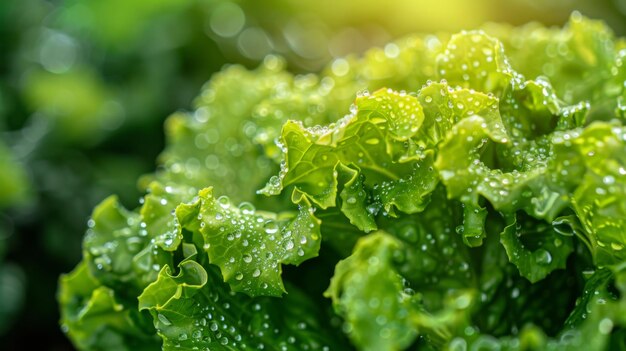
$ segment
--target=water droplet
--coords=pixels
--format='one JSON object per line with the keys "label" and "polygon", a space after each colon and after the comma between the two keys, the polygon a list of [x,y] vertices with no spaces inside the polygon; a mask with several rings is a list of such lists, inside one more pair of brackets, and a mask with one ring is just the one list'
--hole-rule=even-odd
{"label": "water droplet", "polygon": [[279,228],[278,224],[275,221],[269,220],[264,224],[264,229],[267,234],[275,234],[277,231],[278,233]]}
{"label": "water droplet", "polygon": [[242,202],[239,206],[239,208],[244,215],[250,215],[254,214],[255,210],[255,209],[254,205],[248,202]]}
{"label": "water droplet", "polygon": [[606,335],[610,333],[613,328],[613,324],[612,320],[608,318],[603,318],[598,325],[598,329],[600,333]]}
{"label": "water droplet", "polygon": [[400,53],[400,49],[397,45],[393,43],[388,43],[384,48],[384,52],[387,57],[392,58],[397,58]]}
{"label": "water droplet", "polygon": [[224,209],[228,209],[230,206],[230,201],[228,197],[226,196],[220,196],[217,200],[218,204]]}
{"label": "water droplet", "polygon": [[294,248],[294,242],[292,240],[288,240],[285,244],[285,248],[286,250],[290,250]]}
{"label": "water droplet", "polygon": [[520,290],[518,288],[514,288],[511,292],[511,297],[515,299],[515,298],[519,297],[520,293]]}
{"label": "water droplet", "polygon": [[244,254],[243,257],[243,261],[246,263],[250,263],[252,260],[252,256],[248,254]]}
{"label": "water droplet", "polygon": [[460,265],[459,270],[463,272],[467,271],[469,268],[469,264],[466,262],[462,262]]}
{"label": "water droplet", "polygon": [[158,314],[157,317],[159,321],[163,324],[167,326],[170,326],[172,324],[170,320],[165,316],[162,314]]}
{"label": "water droplet", "polygon": [[455,299],[455,304],[458,309],[464,309],[468,307],[470,305],[471,301],[468,295],[461,295]]}
{"label": "water droplet", "polygon": [[608,175],[603,178],[603,182],[604,184],[609,185],[613,184],[615,182],[615,178],[613,176],[609,175]]}
{"label": "water droplet", "polygon": [[255,269],[253,273],[252,274],[253,278],[254,276],[255,278],[260,276],[261,275],[261,271],[259,269]]}
{"label": "water droplet", "polygon": [[141,238],[137,237],[131,237],[126,240],[126,244],[129,250],[129,251],[134,252],[138,251],[141,247],[142,242],[143,240]]}
{"label": "water droplet", "polygon": [[547,265],[551,263],[552,261],[552,256],[549,251],[548,251],[544,249],[539,249],[534,253],[535,257],[535,261],[539,264],[543,265]]}
{"label": "water droplet", "polygon": [[239,281],[243,279],[243,274],[241,272],[237,272],[235,276],[235,279]]}

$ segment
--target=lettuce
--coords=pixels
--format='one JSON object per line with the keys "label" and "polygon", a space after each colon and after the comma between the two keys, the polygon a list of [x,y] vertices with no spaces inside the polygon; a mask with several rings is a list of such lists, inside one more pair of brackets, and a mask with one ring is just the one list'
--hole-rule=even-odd
{"label": "lettuce", "polygon": [[201,92],[194,112],[173,114],[166,123],[167,145],[156,172],[139,180],[146,193],[137,210],[125,210],[113,196],[103,201],[94,211],[85,236],[83,260],[73,272],[61,277],[59,295],[62,328],[78,349],[251,350],[396,350],[419,349],[478,350],[626,350],[626,131],[624,115],[626,44],[601,23],[574,13],[563,30],[532,25],[514,28],[493,25],[448,36],[411,36],[365,54],[334,60],[321,74],[293,75],[284,70],[284,61],[270,55],[256,71],[232,65],[214,77]]}

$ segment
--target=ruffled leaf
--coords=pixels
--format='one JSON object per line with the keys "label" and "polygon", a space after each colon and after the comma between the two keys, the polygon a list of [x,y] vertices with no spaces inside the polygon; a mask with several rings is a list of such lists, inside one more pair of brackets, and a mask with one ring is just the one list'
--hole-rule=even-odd
{"label": "ruffled leaf", "polygon": [[616,264],[626,260],[626,203],[623,199],[626,197],[626,131],[623,127],[613,126],[609,124],[597,123],[584,130],[580,137],[573,140],[571,144],[578,152],[578,157],[570,161],[586,167],[580,183],[573,196],[573,207],[587,234],[588,243],[597,265]]}
{"label": "ruffled leaf", "polygon": [[[298,202],[304,196],[321,209],[337,206],[338,192],[342,199],[341,210],[359,229],[368,231],[376,228],[372,215],[368,211],[367,195],[375,184],[381,184],[381,188],[376,192],[376,200],[383,201],[383,206],[390,212],[394,206],[413,213],[423,207],[424,199],[437,183],[432,175],[425,181],[411,175],[412,167],[407,162],[420,159],[419,155],[412,153],[404,146],[418,131],[424,119],[421,105],[415,97],[389,90],[380,90],[373,94],[361,95],[355,102],[356,112],[332,126],[308,129],[296,122],[287,122],[283,128],[282,139],[285,149],[285,162],[279,177],[273,177],[265,188],[259,192],[267,195],[278,194],[286,187],[294,186],[293,201]],[[402,191],[407,188],[416,195],[413,203],[408,196],[398,201],[396,194]],[[425,176],[429,171],[421,171]],[[346,177],[346,171],[352,175]]]}
{"label": "ruffled leaf", "polygon": [[357,244],[352,255],[337,264],[333,278],[325,296],[331,298],[338,313],[344,317],[349,337],[360,350],[400,350],[410,345],[417,336],[417,331],[411,322],[410,315],[419,309],[416,299],[404,292],[402,278],[394,267],[393,262],[394,253],[401,248],[401,242],[384,232],[376,232],[360,239]]}
{"label": "ruffled leaf", "polygon": [[232,350],[268,350],[273,351],[320,350],[340,349],[345,347],[340,339],[333,338],[333,334],[320,325],[319,313],[304,294],[294,289],[290,289],[290,294],[282,299],[266,298],[252,298],[231,292],[227,285],[222,282],[219,272],[213,267],[205,270],[205,264],[194,260],[197,254],[193,253],[181,262],[176,274],[167,266],[162,269],[157,280],[148,286],[139,298],[140,309],[149,311],[153,318],[155,327],[163,341],[163,350],[195,350],[199,349]]}
{"label": "ruffled leaf", "polygon": [[475,89],[482,92],[489,92],[500,93],[506,88],[515,75],[504,53],[504,48],[500,41],[487,35],[482,31],[469,31],[453,35],[447,45],[444,51],[437,59],[438,71],[441,78],[445,78],[450,84]]}
{"label": "ruffled leaf", "polygon": [[159,347],[159,340],[155,336],[150,321],[135,309],[130,309],[122,303],[114,290],[101,286],[91,275],[87,266],[82,262],[70,273],[61,277],[58,299],[62,307],[61,312],[61,321],[63,330],[70,336],[79,349],[136,350],[153,350]]}
{"label": "ruffled leaf", "polygon": [[191,230],[198,228],[204,240],[203,248],[208,254],[210,263],[218,266],[224,279],[234,291],[243,292],[251,296],[279,296],[285,292],[281,276],[282,264],[298,265],[308,259],[317,256],[321,241],[320,222],[313,214],[311,207],[302,207],[297,214],[286,214],[277,215],[266,212],[256,211],[250,203],[243,203],[238,207],[231,204],[227,197],[214,198],[212,187],[200,191],[198,200],[191,204],[179,206],[176,213],[182,227]]}
{"label": "ruffled leaf", "polygon": [[[338,263],[330,285],[324,295],[332,299],[334,308],[344,319],[344,329],[354,344],[361,350],[401,350],[411,345],[418,336],[425,340],[437,345],[450,336],[453,330],[467,322],[467,314],[475,297],[470,292],[461,288],[457,290],[447,285],[448,281],[445,274],[431,274],[443,279],[438,285],[434,279],[429,283],[436,283],[437,288],[429,287],[427,281],[416,277],[411,278],[418,292],[411,288],[411,283],[407,282],[400,273],[412,264],[418,264],[422,250],[415,250],[397,238],[383,231],[379,231],[361,238],[357,243],[351,256]],[[422,273],[428,277],[427,271],[434,269],[440,273],[451,270],[448,266],[424,268]],[[404,257],[411,251],[415,257],[408,257],[403,265]],[[413,234],[428,240],[426,233]],[[461,269],[461,274],[468,273],[465,269]],[[405,221],[404,225],[409,225],[410,221]],[[399,227],[401,232],[407,228]],[[441,293],[447,289],[446,295]]]}
{"label": "ruffled leaf", "polygon": [[550,224],[540,222],[518,214],[511,214],[507,216],[507,225],[501,235],[500,241],[506,250],[508,256],[511,263],[515,264],[519,270],[521,275],[533,283],[544,278],[551,272],[556,269],[564,269],[568,257],[573,251],[573,243],[571,237],[559,234]]}

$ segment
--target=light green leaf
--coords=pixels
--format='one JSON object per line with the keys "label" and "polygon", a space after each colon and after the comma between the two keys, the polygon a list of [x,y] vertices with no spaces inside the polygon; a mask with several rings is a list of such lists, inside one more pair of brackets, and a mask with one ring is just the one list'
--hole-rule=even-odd
{"label": "light green leaf", "polygon": [[395,180],[385,181],[375,186],[373,190],[375,203],[382,203],[385,212],[393,216],[397,215],[395,209],[401,212],[409,214],[421,212],[426,208],[430,200],[430,195],[435,189],[440,180],[437,173],[434,169],[434,160],[431,152],[425,153],[425,158],[414,163],[412,173],[406,177]]}
{"label": "light green leaf", "polygon": [[522,275],[533,283],[544,278],[555,269],[564,269],[569,256],[573,251],[573,243],[571,237],[559,234],[549,223],[541,222],[520,214],[508,214],[507,219],[507,225],[501,235],[500,241],[506,250],[510,262],[516,265]]}
{"label": "light green leaf", "polygon": [[[299,79],[283,70],[284,62],[276,57],[270,57],[257,70],[247,70],[240,66],[231,66],[213,77],[196,101],[196,110],[191,113],[174,113],[166,122],[167,147],[160,157],[161,170],[155,175],[144,180],[144,186],[155,178],[162,184],[183,185],[196,188],[193,193],[209,185],[217,186],[222,195],[226,195],[238,202],[255,200],[249,197],[278,168],[274,161],[280,157],[280,152],[273,140],[279,135],[282,124],[290,118],[310,115],[308,126],[317,123],[327,123],[326,107],[321,100],[328,92],[315,80]],[[280,87],[282,94],[275,94],[276,87]]]}
{"label": "light green leaf", "polygon": [[626,131],[623,127],[598,122],[585,129],[579,138],[574,139],[571,143],[578,153],[578,158],[572,159],[571,163],[585,166],[586,170],[573,196],[573,207],[586,233],[588,245],[597,265],[616,264],[622,262],[626,259],[626,202],[622,200],[626,197]]}
{"label": "light green leaf", "polygon": [[453,125],[465,118],[477,115],[485,119],[489,127],[500,130],[503,126],[498,110],[498,99],[491,95],[468,89],[455,88],[443,81],[439,83],[431,82],[421,88],[417,96],[424,109],[425,119],[422,127],[419,132],[417,143],[423,148],[429,148],[440,143],[451,130]]}
{"label": "light green leaf", "polygon": [[444,295],[476,285],[476,267],[474,266],[470,248],[463,244],[463,238],[455,233],[455,227],[462,221],[463,213],[461,204],[446,199],[445,189],[439,187],[432,195],[432,200],[423,212],[411,215],[404,215],[396,217],[387,217],[380,221],[380,227],[402,242],[402,248],[394,259],[395,266],[398,272],[421,297],[421,301],[427,310],[433,312],[446,309]]}
{"label": "light green leaf", "polygon": [[129,308],[120,301],[115,291],[99,284],[89,272],[88,268],[84,262],[76,267],[74,271],[61,277],[58,298],[61,307],[61,318],[62,328],[74,342],[77,348],[81,349],[118,350],[153,350],[159,347],[160,343],[154,332],[149,320],[135,309]]}
{"label": "light green leaf", "polygon": [[[393,230],[401,237],[410,241],[405,242],[381,230],[361,238],[357,243],[352,254],[337,264],[330,286],[324,294],[332,299],[334,308],[344,319],[344,330],[359,350],[404,350],[419,337],[437,348],[460,325],[467,323],[468,312],[472,305],[474,297],[471,291],[466,289],[467,282],[456,284],[451,277],[455,276],[471,278],[472,274],[463,266],[455,267],[464,258],[453,259],[450,264],[438,267],[429,265],[428,261],[439,255],[446,256],[445,239],[434,245],[433,238],[423,231],[442,225],[439,221],[419,227],[418,232],[408,233],[411,223],[421,223],[407,216]],[[424,264],[428,266],[421,267],[418,274],[409,268]],[[423,244],[415,248],[416,240]],[[405,280],[403,273],[412,275]]]}
{"label": "light green leaf", "polygon": [[446,185],[449,196],[474,205],[478,205],[478,196],[482,194],[498,208],[497,204],[508,205],[508,199],[504,199],[497,186],[514,182],[511,175],[504,182],[499,179],[490,181],[489,177],[498,178],[503,176],[502,171],[489,169],[481,159],[481,155],[489,140],[496,143],[505,143],[509,140],[506,132],[496,118],[490,126],[482,116],[473,116],[464,119],[455,125],[440,148],[435,165],[440,174],[442,182]]}
{"label": "light green leaf", "polygon": [[482,92],[491,92],[499,94],[508,86],[512,79],[516,78],[516,74],[512,69],[504,53],[504,48],[500,41],[487,35],[482,31],[464,31],[451,37],[444,51],[437,59],[438,74],[441,78],[445,79],[452,85],[458,85],[465,88],[475,89]]}
{"label": "light green leaf", "polygon": [[[494,26],[485,30],[502,41],[511,64],[517,71],[530,78],[545,76],[550,80],[561,98],[568,104],[573,104],[587,100],[593,103],[597,102],[603,105],[615,95],[614,83],[611,78],[615,54],[619,52],[617,48],[618,41],[611,30],[605,23],[587,18],[576,12],[571,15],[568,23],[562,28],[554,28],[546,27],[536,24],[531,24],[512,30],[508,30]],[[593,117],[606,118],[598,114]]]}
{"label": "light green leaf", "polygon": [[405,293],[402,278],[394,267],[394,257],[403,244],[393,237],[383,232],[377,232],[359,239],[352,255],[337,264],[333,278],[325,296],[331,298],[338,313],[345,318],[345,329],[353,342],[360,350],[373,351],[401,350],[410,345],[418,335],[410,319],[411,313],[419,308],[415,298]]}
{"label": "light green leaf", "polygon": [[243,203],[236,208],[227,197],[214,198],[212,187],[200,191],[198,200],[193,203],[179,206],[177,213],[182,228],[190,230],[198,228],[204,240],[203,249],[208,253],[209,262],[219,267],[225,282],[229,284],[234,291],[243,292],[251,296],[279,296],[285,292],[281,276],[282,264],[298,265],[308,259],[317,256],[321,240],[319,221],[313,214],[312,208],[303,206],[297,214],[287,213],[277,215],[272,213],[256,211],[250,203]]}
{"label": "light green leaf", "polygon": [[[340,208],[353,224],[366,231],[376,229],[372,216],[382,207],[389,213],[393,213],[395,208],[410,213],[420,211],[428,201],[428,194],[434,190],[437,180],[432,168],[432,158],[419,161],[427,155],[418,151],[412,137],[416,136],[424,120],[424,115],[421,105],[414,96],[387,90],[380,90],[370,95],[364,94],[356,98],[354,114],[346,117],[338,123],[327,127],[305,128],[299,123],[289,121],[283,128],[282,139],[285,149],[284,167],[278,177],[273,177],[261,193],[268,195],[280,193],[287,186],[294,186],[293,200],[298,201],[304,195],[314,204],[324,209],[337,205],[338,188],[342,188],[340,196],[342,200]],[[371,191],[374,197],[370,200],[366,197]],[[350,171],[350,177],[341,174]],[[354,169],[361,173],[357,178]]]}
{"label": "light green leaf", "polygon": [[163,340],[163,350],[196,350],[200,349],[244,351],[261,349],[273,351],[322,350],[343,349],[342,342],[333,338],[333,334],[320,324],[318,311],[305,295],[294,289],[290,289],[290,294],[281,299],[269,298],[251,298],[241,294],[232,293],[226,284],[222,283],[219,272],[213,267],[207,267],[202,259],[198,262],[194,261],[195,253],[180,263],[176,274],[167,266],[162,269],[157,280],[148,286],[139,298],[140,309],[150,311],[159,335]]}
{"label": "light green leaf", "polygon": [[340,193],[341,203],[341,212],[349,219],[351,223],[359,229],[365,232],[369,232],[377,228],[373,214],[366,208],[368,204],[368,194],[363,185],[364,177],[360,170],[355,170],[340,163],[337,168],[338,178],[338,182],[344,185]]}
{"label": "light green leaf", "polygon": [[128,211],[119,204],[117,198],[113,196],[106,199],[94,209],[83,244],[85,260],[95,278],[104,285],[113,288],[123,287],[130,296],[140,293],[145,285],[154,280],[161,266],[172,262],[171,245],[180,241],[175,232],[170,231],[175,228],[172,217],[160,200],[157,194],[147,196],[142,210],[146,218],[136,213]]}

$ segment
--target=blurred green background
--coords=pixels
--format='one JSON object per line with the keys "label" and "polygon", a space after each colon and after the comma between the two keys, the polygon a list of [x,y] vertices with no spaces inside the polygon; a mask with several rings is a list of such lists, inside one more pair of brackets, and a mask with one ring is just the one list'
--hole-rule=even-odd
{"label": "blurred green background", "polygon": [[296,0],[240,1],[196,0],[1,0],[0,5],[0,349],[21,350],[25,340],[36,340],[50,350],[71,350],[72,346],[60,331],[55,297],[58,274],[69,271],[80,260],[82,235],[91,209],[108,194],[117,193],[126,207],[136,208],[140,194],[135,183],[138,177],[153,170],[156,158],[163,145],[162,122],[173,111],[189,108],[204,82],[226,64],[238,63],[252,68],[268,54],[283,55],[293,72],[315,72],[332,58],[360,52],[411,32],[446,32],[477,27],[489,21],[520,25],[533,20],[548,25],[563,25],[574,9],[589,17],[603,19],[620,35],[626,34],[626,0],[585,1],[581,0],[472,0],[409,1],[335,0],[300,1]]}

